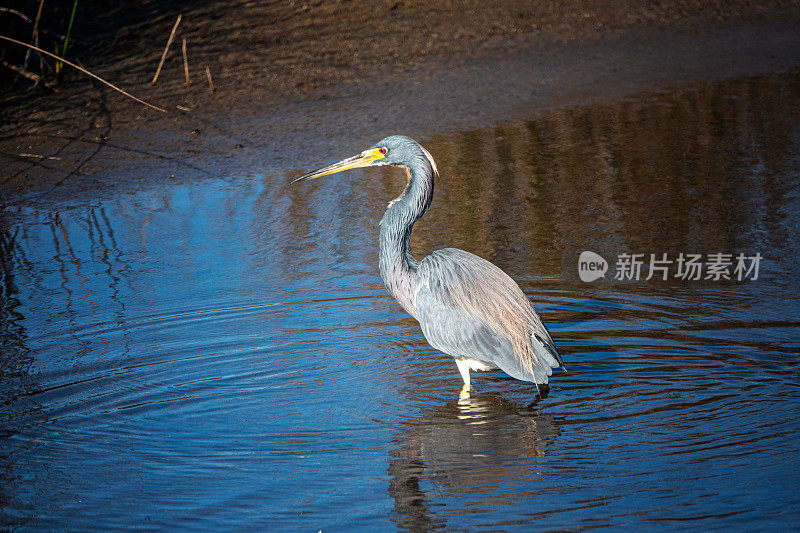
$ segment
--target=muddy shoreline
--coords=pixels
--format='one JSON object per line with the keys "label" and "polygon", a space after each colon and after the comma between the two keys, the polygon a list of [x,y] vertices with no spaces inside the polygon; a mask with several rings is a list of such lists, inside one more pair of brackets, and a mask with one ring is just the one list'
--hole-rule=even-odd
{"label": "muddy shoreline", "polygon": [[[168,30],[179,3],[148,22],[132,21],[116,34],[129,56],[110,46],[102,55],[104,39],[85,40],[85,50],[103,58],[97,73],[169,111],[166,115],[149,110],[75,74],[68,76],[59,94],[10,92],[2,100],[0,195],[6,205],[82,201],[128,189],[186,180],[242,176],[273,176],[280,181],[297,169],[325,161],[389,133],[405,133],[419,138],[534,114],[545,109],[619,98],[626,94],[678,86],[709,78],[728,78],[796,68],[800,63],[800,8],[789,2],[727,9],[711,4],[689,8],[667,4],[623,14],[617,8],[597,4],[583,10],[521,12],[500,2],[493,21],[477,21],[481,11],[470,4],[460,10],[449,2],[427,11],[412,3],[399,2],[376,12],[372,26],[356,3],[332,9],[330,4],[282,9],[268,15],[279,22],[269,29],[250,21],[225,34],[201,39],[212,30],[199,22],[224,26],[235,18],[256,21],[244,4],[221,13],[207,2],[185,14],[188,43],[198,43],[195,55],[190,55],[194,82],[185,88],[179,51],[174,49],[155,88],[148,84],[161,49],[155,44]],[[212,94],[199,74],[203,64],[212,64],[216,89]],[[260,47],[244,46],[261,34]]]}

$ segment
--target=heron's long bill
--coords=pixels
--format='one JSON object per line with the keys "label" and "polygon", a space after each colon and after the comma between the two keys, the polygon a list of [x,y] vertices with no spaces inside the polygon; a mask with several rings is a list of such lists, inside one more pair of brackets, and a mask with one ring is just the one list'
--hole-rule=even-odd
{"label": "heron's long bill", "polygon": [[365,151],[358,155],[343,160],[336,163],[299,177],[291,182],[293,184],[301,181],[313,179],[355,168],[365,167],[369,165],[374,161],[386,157],[381,153],[380,148],[374,148]]}

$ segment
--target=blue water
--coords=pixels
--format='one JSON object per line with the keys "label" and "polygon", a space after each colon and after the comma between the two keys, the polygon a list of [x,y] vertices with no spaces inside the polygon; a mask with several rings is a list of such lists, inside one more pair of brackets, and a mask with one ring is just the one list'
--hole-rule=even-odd
{"label": "blue water", "polygon": [[[289,188],[293,172],[266,169],[252,175],[121,191],[109,199],[44,205],[12,205],[0,214],[0,391],[0,523],[10,528],[92,530],[141,529],[424,530],[647,528],[737,530],[793,528],[800,517],[800,380],[799,197],[800,173],[800,77],[789,73],[704,83],[655,94],[637,94],[616,103],[563,108],[513,122],[423,139],[443,173],[430,211],[419,225],[412,244],[418,256],[443,246],[458,246],[491,259],[518,280],[551,330],[570,372],[553,375],[548,395],[538,399],[534,387],[496,373],[475,375],[473,398],[459,401],[460,378],[452,360],[428,346],[418,326],[385,292],[377,272],[377,224],[386,202],[401,191],[405,176],[393,170],[358,171]],[[764,256],[757,281],[613,280],[615,257],[631,253],[759,253]],[[577,278],[577,255],[589,248],[612,263],[606,279],[586,284]],[[364,148],[343,141],[341,157]]]}

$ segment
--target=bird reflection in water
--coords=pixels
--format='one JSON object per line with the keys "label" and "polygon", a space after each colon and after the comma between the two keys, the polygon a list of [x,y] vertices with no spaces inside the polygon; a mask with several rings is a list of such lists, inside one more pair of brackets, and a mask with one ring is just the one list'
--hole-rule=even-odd
{"label": "bird reflection in water", "polygon": [[521,405],[495,394],[484,393],[448,402],[437,409],[422,414],[403,425],[403,432],[395,438],[396,446],[390,453],[389,475],[390,479],[389,492],[394,501],[394,521],[402,528],[416,531],[446,528],[446,518],[443,514],[469,511],[442,505],[442,498],[470,496],[472,511],[484,501],[487,506],[497,505],[497,490],[504,485],[518,488],[518,479],[522,476],[532,479],[541,474],[539,462],[560,432],[557,419],[552,414],[539,412],[534,405]]}

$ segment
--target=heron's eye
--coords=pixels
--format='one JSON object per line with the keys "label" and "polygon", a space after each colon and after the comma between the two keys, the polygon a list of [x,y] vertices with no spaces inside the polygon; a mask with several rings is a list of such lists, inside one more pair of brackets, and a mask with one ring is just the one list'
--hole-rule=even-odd
{"label": "heron's eye", "polygon": [[385,155],[387,152],[388,151],[387,148],[383,147],[381,147],[380,149],[379,147],[379,152],[383,155]]}

